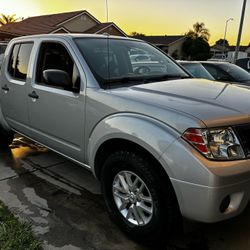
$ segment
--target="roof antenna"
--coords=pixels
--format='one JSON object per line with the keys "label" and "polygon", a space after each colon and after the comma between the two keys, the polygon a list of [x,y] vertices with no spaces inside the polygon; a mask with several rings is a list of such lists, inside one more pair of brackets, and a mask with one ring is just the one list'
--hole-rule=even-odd
{"label": "roof antenna", "polygon": [[[107,31],[105,34],[107,37],[107,68],[108,78],[108,82],[110,79],[110,54],[109,56],[110,52],[109,36],[109,34]],[[109,18],[109,11],[108,0],[105,0],[106,2],[105,1],[106,5],[106,21],[108,24]]]}

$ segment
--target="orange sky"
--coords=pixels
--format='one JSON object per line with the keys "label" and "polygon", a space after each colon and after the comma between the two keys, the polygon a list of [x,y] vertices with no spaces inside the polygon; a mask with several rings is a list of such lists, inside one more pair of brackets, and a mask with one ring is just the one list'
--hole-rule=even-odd
{"label": "orange sky", "polygon": [[[108,0],[109,6],[109,20],[114,22],[128,34],[135,31],[149,35],[176,35],[183,34],[189,30],[196,21],[203,22],[210,31],[211,35],[210,44],[213,44],[215,41],[224,36],[225,23],[228,18],[233,18],[234,20],[228,23],[228,27],[227,38],[231,44],[235,44],[237,39],[238,30],[241,11],[243,0],[152,0]],[[16,13],[18,17],[26,17],[30,16],[71,11],[76,10],[87,10],[102,22],[106,21],[105,0],[14,0],[0,0],[0,13],[9,14]],[[250,3],[248,3],[246,10],[245,20],[241,45],[248,45],[250,41]]]}

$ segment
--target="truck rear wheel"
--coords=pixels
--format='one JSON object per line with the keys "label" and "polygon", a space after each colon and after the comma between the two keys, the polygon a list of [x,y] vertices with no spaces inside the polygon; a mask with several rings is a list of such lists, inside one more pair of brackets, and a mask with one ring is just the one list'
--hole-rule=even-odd
{"label": "truck rear wheel", "polygon": [[12,143],[14,136],[14,132],[12,131],[8,131],[4,129],[1,126],[0,129],[0,147],[2,148],[6,148]]}
{"label": "truck rear wheel", "polygon": [[148,243],[165,240],[171,234],[176,232],[180,225],[181,218],[175,196],[172,187],[165,185],[169,180],[162,180],[156,173],[145,158],[132,152],[124,151],[119,151],[110,155],[104,164],[101,177],[103,193],[108,211],[112,219],[119,225],[122,230],[135,240],[141,242]]}

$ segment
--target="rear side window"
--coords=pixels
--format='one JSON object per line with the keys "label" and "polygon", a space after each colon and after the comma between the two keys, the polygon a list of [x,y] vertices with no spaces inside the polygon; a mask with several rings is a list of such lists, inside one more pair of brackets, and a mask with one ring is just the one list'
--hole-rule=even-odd
{"label": "rear side window", "polygon": [[12,52],[10,58],[8,67],[8,71],[11,76],[16,79],[22,80],[26,80],[28,67],[30,56],[33,45],[33,43],[22,43],[20,44],[15,44],[12,50]]}

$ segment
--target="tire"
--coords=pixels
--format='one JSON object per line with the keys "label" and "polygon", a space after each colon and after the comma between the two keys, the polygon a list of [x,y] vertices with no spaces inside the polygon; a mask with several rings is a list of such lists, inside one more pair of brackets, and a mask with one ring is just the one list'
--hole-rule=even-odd
{"label": "tire", "polygon": [[14,136],[14,135],[13,131],[9,131],[5,130],[1,127],[0,128],[0,148],[6,148],[12,143]]}
{"label": "tire", "polygon": [[[104,164],[101,175],[101,182],[102,190],[108,212],[112,220],[127,234],[137,242],[148,244],[152,243],[165,241],[178,232],[181,227],[181,218],[178,205],[174,192],[169,180],[160,178],[153,169],[152,163],[144,156],[143,158],[140,154],[126,151],[117,151],[110,155]],[[140,190],[144,184],[144,187]]]}

